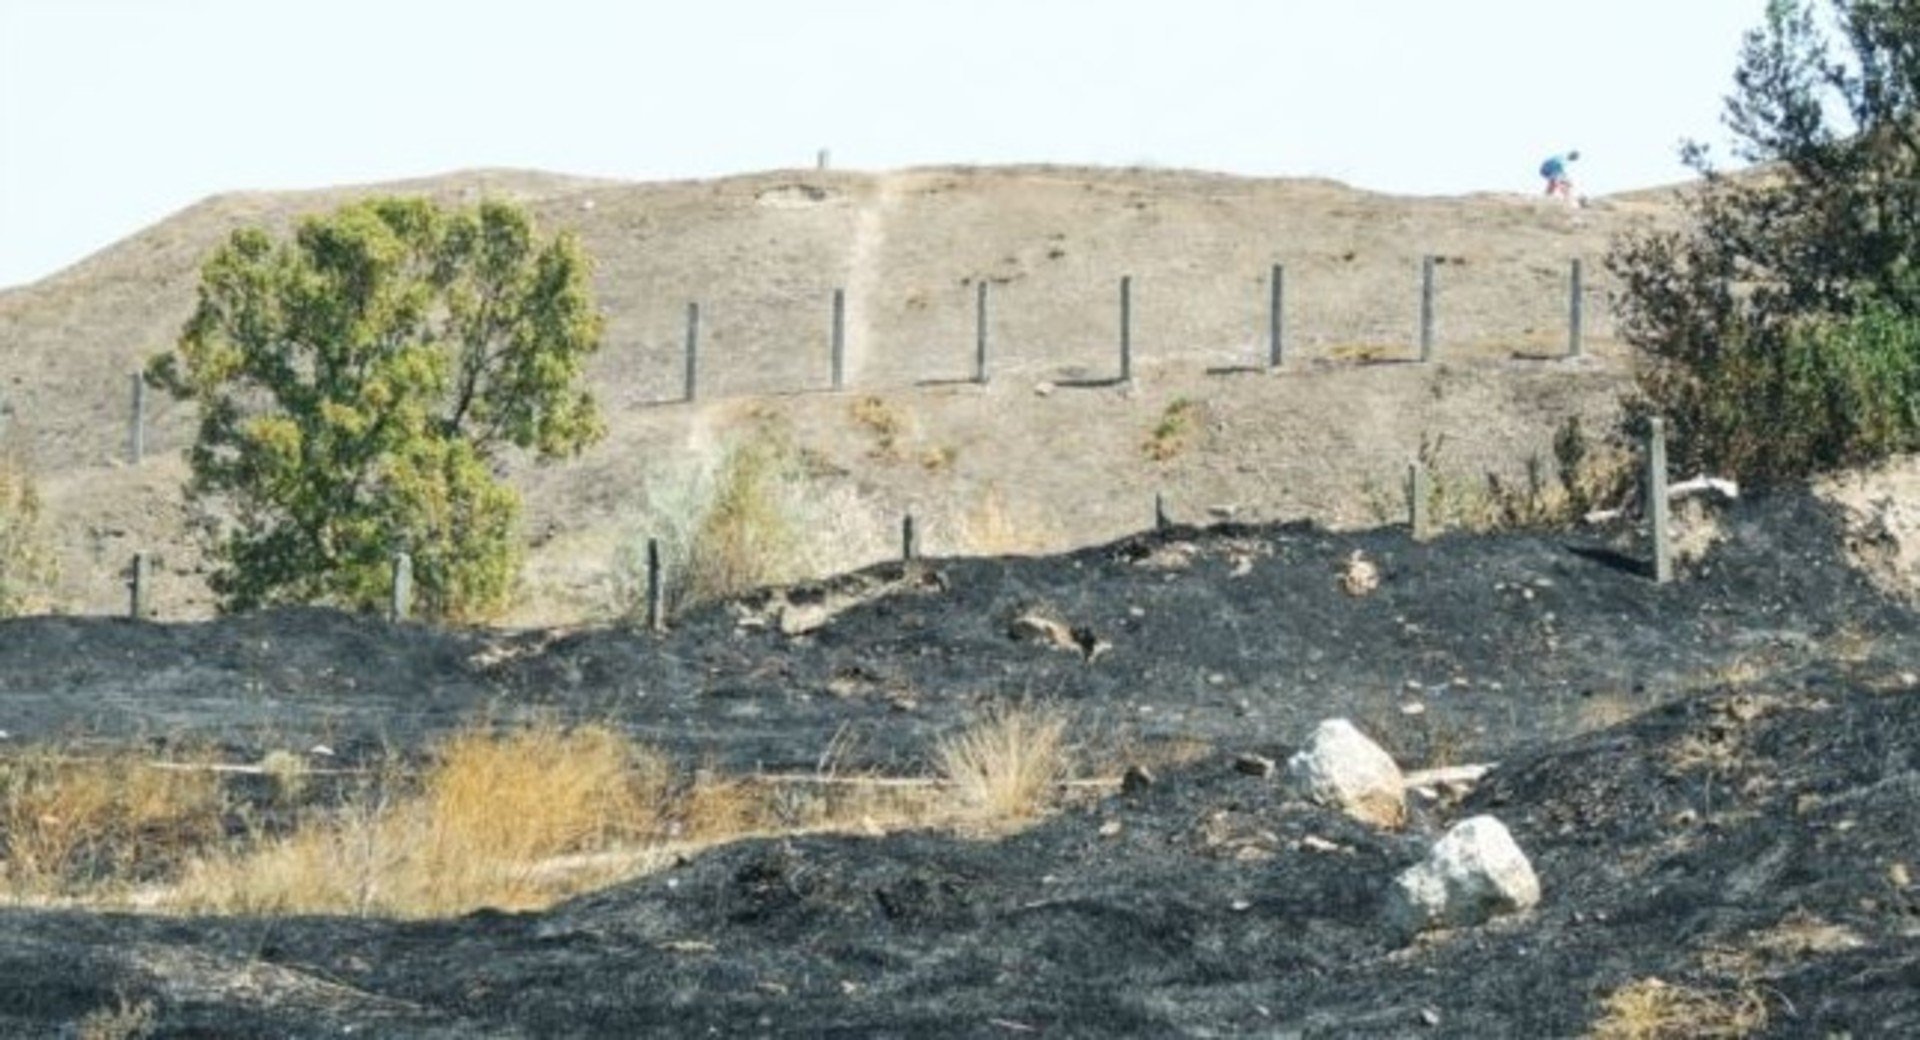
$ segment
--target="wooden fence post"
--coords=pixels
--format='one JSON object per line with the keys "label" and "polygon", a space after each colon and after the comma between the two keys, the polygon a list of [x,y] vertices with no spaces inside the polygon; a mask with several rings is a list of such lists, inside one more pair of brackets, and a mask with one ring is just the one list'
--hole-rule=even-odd
{"label": "wooden fence post", "polygon": [[1156,530],[1165,530],[1171,526],[1171,520],[1167,511],[1163,493],[1156,492],[1154,500],[1154,525]]}
{"label": "wooden fence post", "polygon": [[131,619],[136,621],[143,620],[146,615],[150,571],[148,557],[144,552],[136,552],[133,557],[128,585],[130,598],[129,611]]}
{"label": "wooden fence post", "polygon": [[1418,460],[1409,464],[1408,488],[1409,522],[1412,538],[1416,541],[1424,541],[1430,536],[1429,499],[1428,477],[1426,469]]}
{"label": "wooden fence post", "polygon": [[135,372],[132,376],[132,396],[129,435],[129,454],[131,463],[137,465],[142,462],[144,453],[145,384],[141,373]]}
{"label": "wooden fence post", "polygon": [[657,538],[648,538],[646,554],[646,623],[649,630],[657,632],[663,628],[663,587],[661,558]]}
{"label": "wooden fence post", "polygon": [[974,381],[984,386],[988,381],[988,282],[983,278],[977,283],[976,316],[976,348]]}
{"label": "wooden fence post", "polygon": [[1423,363],[1432,360],[1434,336],[1435,259],[1431,254],[1422,257],[1419,320],[1419,335],[1420,359]]}
{"label": "wooden fence post", "polygon": [[832,296],[831,357],[831,369],[832,387],[836,392],[844,388],[845,310],[845,290],[837,287]]}
{"label": "wooden fence post", "polygon": [[1124,383],[1132,380],[1131,307],[1131,275],[1122,276],[1120,284],[1120,381]]}
{"label": "wooden fence post", "polygon": [[685,345],[684,400],[691,403],[696,399],[697,387],[697,369],[698,341],[700,310],[698,302],[689,302],[687,306],[687,321]]}
{"label": "wooden fence post", "polygon": [[1269,347],[1268,368],[1279,368],[1284,362],[1284,266],[1276,263],[1271,267],[1269,322]]}
{"label": "wooden fence post", "polygon": [[405,551],[395,553],[392,562],[392,570],[390,610],[390,620],[397,622],[409,619],[411,609],[413,574],[411,554]]}
{"label": "wooden fence post", "polygon": [[903,514],[902,523],[902,563],[910,563],[918,558],[918,549],[916,535],[915,520],[913,515],[910,511]]}
{"label": "wooden fence post", "polygon": [[1647,491],[1649,500],[1647,513],[1651,527],[1653,554],[1653,576],[1656,584],[1666,584],[1672,580],[1672,553],[1669,515],[1665,425],[1662,417],[1649,418],[1647,461]]}
{"label": "wooden fence post", "polygon": [[1582,260],[1574,257],[1570,264],[1569,329],[1568,356],[1572,358],[1582,357],[1583,352],[1583,313],[1584,293]]}

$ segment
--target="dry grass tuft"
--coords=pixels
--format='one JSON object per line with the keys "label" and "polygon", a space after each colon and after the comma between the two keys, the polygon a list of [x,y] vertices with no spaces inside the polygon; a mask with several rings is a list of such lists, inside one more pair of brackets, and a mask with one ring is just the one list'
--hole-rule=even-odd
{"label": "dry grass tuft", "polygon": [[1070,758],[1065,741],[1068,721],[1059,711],[1045,707],[1020,706],[993,710],[969,729],[942,742],[935,753],[939,770],[953,786],[956,798],[974,817],[998,824],[1010,824],[1036,817],[1050,805],[1058,782],[1067,776]]}
{"label": "dry grass tuft", "polygon": [[1188,446],[1199,420],[1200,405],[1190,398],[1180,397],[1169,403],[1142,443],[1141,450],[1149,460],[1159,462],[1168,461],[1182,453]]}
{"label": "dry grass tuft", "polygon": [[667,772],[663,760],[606,728],[538,725],[502,735],[477,726],[458,733],[442,747],[415,794],[403,797],[398,776],[380,777],[358,800],[336,814],[310,821],[289,835],[201,861],[192,866],[173,896],[178,907],[198,911],[262,913],[343,912],[422,918],[486,907],[521,908],[543,905],[557,896],[540,864],[558,856],[605,847],[620,838],[653,832],[659,822]]}
{"label": "dry grass tuft", "polygon": [[959,520],[955,537],[960,552],[971,555],[1002,556],[1044,551],[1058,540],[1058,529],[1050,522],[1017,513],[998,486],[988,487]]}
{"label": "dry grass tuft", "polygon": [[1602,1016],[1595,1022],[1590,1036],[1595,1040],[1706,1040],[1710,1038],[1744,1038],[1765,1029],[1769,1015],[1764,998],[1750,986],[1728,991],[1703,990],[1669,983],[1650,977],[1627,984],[1601,1001]]}
{"label": "dry grass tuft", "polygon": [[217,778],[208,771],[156,769],[127,752],[103,758],[76,758],[40,750],[0,761],[0,850],[5,851],[0,878],[13,896],[75,895],[156,872],[218,837],[226,803]]}
{"label": "dry grass tuft", "polygon": [[55,560],[41,529],[42,507],[37,485],[30,468],[18,452],[0,443],[0,618],[44,608],[47,590],[57,575]]}
{"label": "dry grass tuft", "polygon": [[850,407],[850,413],[855,422],[871,434],[876,442],[871,454],[878,458],[895,458],[899,456],[902,441],[909,429],[908,419],[879,396],[867,395],[856,400]]}
{"label": "dry grass tuft", "polygon": [[82,1017],[75,1028],[78,1040],[140,1040],[153,1034],[155,1007],[149,999],[131,1003],[122,995],[114,1007],[97,1009]]}

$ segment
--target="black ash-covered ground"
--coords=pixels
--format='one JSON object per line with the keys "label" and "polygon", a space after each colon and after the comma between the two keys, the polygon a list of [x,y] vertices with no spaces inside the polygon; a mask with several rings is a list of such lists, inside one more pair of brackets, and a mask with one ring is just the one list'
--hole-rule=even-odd
{"label": "black ash-covered ground", "polygon": [[[46,910],[0,911],[0,1035],[50,1035],[115,1002],[152,1001],[158,1036],[1054,1035],[1567,1036],[1590,1028],[1604,995],[1641,978],[1764,1002],[1774,1036],[1920,1034],[1920,893],[1910,883],[1920,826],[1920,689],[1914,688],[1913,617],[1846,569],[1834,520],[1810,499],[1783,497],[1746,503],[1722,519],[1730,538],[1680,583],[1658,589],[1594,545],[1566,536],[1449,537],[1420,546],[1391,531],[1343,536],[1302,528],[1177,531],[1047,560],[937,561],[908,591],[852,608],[806,638],[742,625],[725,607],[687,618],[669,634],[442,633],[298,611],[179,627],[46,618],[0,624],[0,724],[14,740],[214,737],[240,755],[323,740],[340,748],[417,747],[477,714],[549,713],[617,722],[677,753],[743,768],[811,768],[837,731],[857,734],[858,764],[920,770],[930,744],[992,698],[1042,697],[1068,705],[1093,757],[1173,736],[1203,739],[1216,750],[1144,791],[1079,806],[999,842],[936,834],[745,842],[540,913],[414,923],[329,918],[191,920]],[[1464,803],[1425,806],[1406,833],[1384,834],[1289,799],[1279,783],[1234,772],[1235,752],[1283,754],[1331,714],[1380,730],[1409,767],[1447,760],[1503,763]],[[1494,812],[1533,859],[1545,896],[1532,913],[1398,947],[1379,919],[1385,886],[1453,819]],[[1112,645],[1094,658],[1009,637],[1013,617],[1037,608]],[[1379,591],[1357,599],[1337,588],[1338,565],[1358,548],[1383,568]]]}

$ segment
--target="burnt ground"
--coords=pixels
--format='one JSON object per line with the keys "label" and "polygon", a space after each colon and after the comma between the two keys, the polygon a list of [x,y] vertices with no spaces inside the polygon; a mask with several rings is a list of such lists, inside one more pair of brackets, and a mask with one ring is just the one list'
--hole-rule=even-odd
{"label": "burnt ground", "polygon": [[[1920,1030],[1920,893],[1909,880],[1920,823],[1920,703],[1911,612],[1876,593],[1844,565],[1836,520],[1810,498],[1783,496],[1745,502],[1721,519],[1729,538],[1673,585],[1657,588],[1602,544],[1570,535],[1453,536],[1418,545],[1393,530],[1347,535],[1300,527],[1176,530],[1050,559],[946,561],[847,578],[830,592],[901,581],[802,638],[748,622],[740,606],[696,612],[666,634],[444,632],[301,611],[182,626],[38,618],[0,624],[0,724],[12,739],[216,740],[238,757],[324,740],[341,749],[415,748],[472,717],[547,713],[617,722],[683,756],[773,770],[814,767],[836,735],[858,737],[840,764],[921,769],[930,743],[992,699],[1038,696],[1070,706],[1094,771],[1111,772],[1157,738],[1200,739],[1216,749],[1143,791],[1065,810],[1028,832],[995,842],[933,833],[744,842],[539,913],[409,923],[331,918],[186,919],[15,908],[0,914],[0,1034],[47,1035],[115,1002],[152,1001],[157,1036],[1103,1035],[1566,1036],[1588,1029],[1603,995],[1641,977],[1764,1001],[1771,1035],[1911,1035]],[[1405,834],[1382,834],[1289,799],[1277,783],[1234,772],[1234,752],[1283,756],[1317,720],[1340,713],[1381,734],[1407,765],[1496,760],[1503,764],[1464,801],[1427,804]],[[1532,913],[1398,948],[1378,917],[1385,887],[1452,820],[1485,810],[1505,820],[1541,875],[1545,901]],[[1097,656],[1010,638],[1011,619],[1036,608],[1086,632]],[[1357,599],[1337,588],[1338,564],[1357,548],[1381,565],[1381,588]]]}

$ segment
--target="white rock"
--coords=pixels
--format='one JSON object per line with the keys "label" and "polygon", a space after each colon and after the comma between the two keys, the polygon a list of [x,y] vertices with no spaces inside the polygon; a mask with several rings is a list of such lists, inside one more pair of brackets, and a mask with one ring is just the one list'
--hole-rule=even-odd
{"label": "white rock", "polygon": [[1312,801],[1337,809],[1354,818],[1381,827],[1396,828],[1404,823],[1406,812],[1403,774],[1390,756],[1345,719],[1331,719],[1319,723],[1305,746],[1287,761],[1288,778],[1296,790]]}
{"label": "white rock", "polygon": [[1530,908],[1540,901],[1540,885],[1531,865],[1504,825],[1493,816],[1481,815],[1459,822],[1434,846],[1426,860],[1400,874],[1389,891],[1386,913],[1390,925],[1406,939],[1432,927],[1472,927],[1497,916]]}

